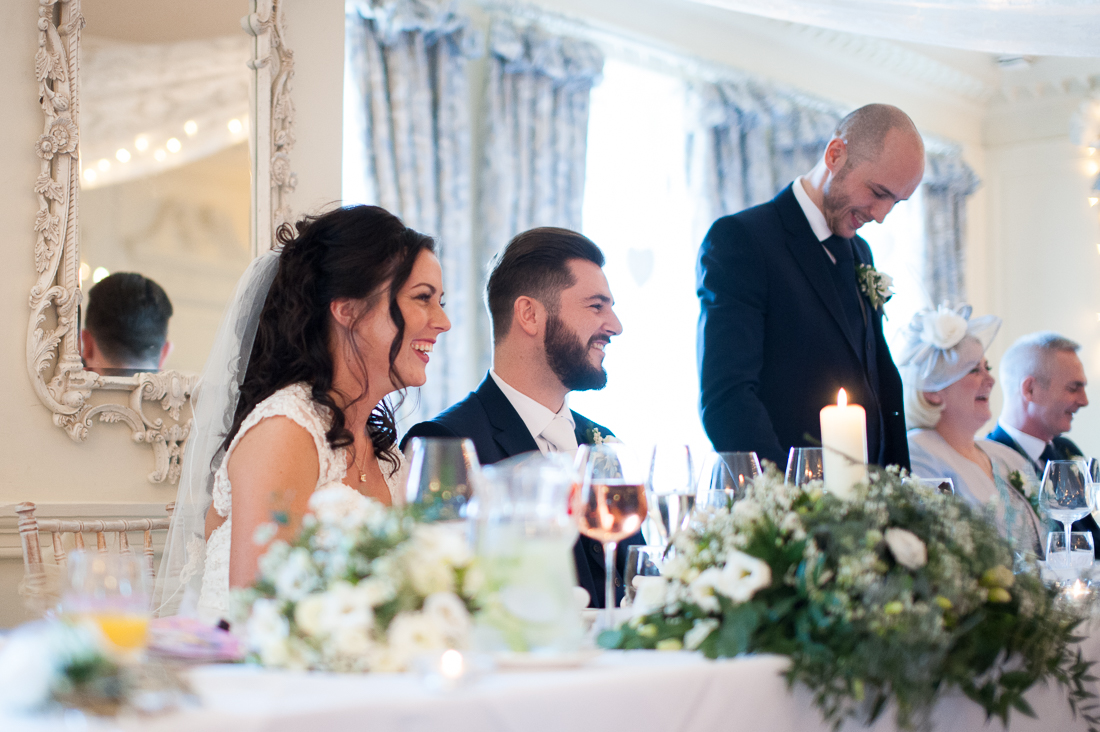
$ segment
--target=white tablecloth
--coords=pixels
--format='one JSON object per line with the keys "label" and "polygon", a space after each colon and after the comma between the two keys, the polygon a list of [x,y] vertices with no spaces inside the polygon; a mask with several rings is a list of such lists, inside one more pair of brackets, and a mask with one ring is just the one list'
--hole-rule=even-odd
{"label": "white tablecloth", "polygon": [[[582,729],[597,732],[700,732],[740,730],[808,732],[827,731],[805,687],[789,692],[781,675],[787,661],[781,657],[759,656],[713,662],[691,653],[608,652],[577,669],[488,673],[451,692],[429,691],[420,676],[408,674],[342,675],[269,671],[247,666],[210,666],[195,668],[190,678],[204,706],[154,718],[68,724],[63,720],[0,719],[0,729],[49,731],[81,729],[162,732],[253,732],[370,730],[472,732],[533,732]],[[1034,688],[1028,698],[1039,717],[1038,721],[1015,714],[1010,728],[1013,732],[1086,730],[1083,720],[1072,718],[1061,688]],[[942,700],[933,718],[936,730],[980,730],[987,724],[979,706],[960,696]],[[889,709],[872,729],[878,732],[895,729]],[[1000,722],[994,719],[988,729],[1001,730]]]}

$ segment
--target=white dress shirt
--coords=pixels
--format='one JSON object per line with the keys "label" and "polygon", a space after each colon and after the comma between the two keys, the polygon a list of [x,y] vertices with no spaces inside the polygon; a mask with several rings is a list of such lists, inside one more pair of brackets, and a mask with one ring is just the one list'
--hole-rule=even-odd
{"label": "white dress shirt", "polygon": [[[508,384],[491,369],[488,373],[504,394],[525,424],[533,437],[541,453],[545,455],[554,452],[568,451],[570,446],[554,445],[541,434],[557,418],[565,419],[574,430],[575,422],[566,397],[560,410],[556,413]],[[575,450],[577,446],[573,435],[574,442],[570,448]]]}
{"label": "white dress shirt", "polygon": [[998,421],[998,425],[1021,447],[1032,462],[1040,466],[1044,466],[1040,458],[1048,443],[1044,442],[1040,438],[1024,433],[1017,429],[1002,422]]}

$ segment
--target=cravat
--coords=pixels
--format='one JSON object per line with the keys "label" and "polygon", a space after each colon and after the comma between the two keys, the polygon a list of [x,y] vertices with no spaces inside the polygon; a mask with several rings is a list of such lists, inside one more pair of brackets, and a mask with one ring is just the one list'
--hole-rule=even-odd
{"label": "cravat", "polygon": [[560,415],[555,415],[551,422],[539,433],[550,445],[551,452],[575,453],[578,446],[577,440],[573,425],[564,417]]}

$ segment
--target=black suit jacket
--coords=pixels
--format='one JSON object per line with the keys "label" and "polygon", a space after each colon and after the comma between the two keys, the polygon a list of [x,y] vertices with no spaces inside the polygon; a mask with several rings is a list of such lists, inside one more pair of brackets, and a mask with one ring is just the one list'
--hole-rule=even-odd
{"label": "black suit jacket", "polygon": [[[810,446],[820,438],[819,410],[835,401],[842,386],[853,403],[865,406],[869,421],[883,419],[879,452],[868,457],[874,463],[909,466],[901,380],[882,333],[882,311],[863,301],[875,342],[878,390],[861,357],[862,345],[847,324],[841,299],[829,268],[833,266],[789,186],[771,201],[714,222],[700,249],[697,270],[697,292],[702,306],[697,334],[701,416],[707,434],[717,451],[753,451],[783,467],[791,446]],[[870,249],[862,238],[851,239],[856,263],[873,264]]]}
{"label": "black suit jacket", "polygon": [[[479,387],[464,399],[430,420],[416,424],[405,435],[401,443],[402,451],[411,437],[464,437],[473,440],[481,464],[491,464],[522,453],[539,450],[538,446],[525,423],[491,376],[487,375]],[[605,575],[603,548],[600,543],[581,535],[574,546],[574,557],[579,585],[589,592],[592,607],[604,607]],[[618,574],[615,579],[617,600],[622,600],[623,588],[621,579],[625,572],[625,560],[629,545],[645,543],[640,531],[619,543],[617,555]],[[604,427],[572,411],[578,444],[590,443],[591,429],[597,429],[605,436],[613,434]]]}
{"label": "black suit jacket", "polygon": [[[998,424],[995,429],[987,435],[987,439],[1003,444],[1013,449],[1027,459],[1035,471],[1037,479],[1041,481],[1046,465],[1035,462],[1017,442]],[[1065,460],[1080,458],[1084,458],[1083,453],[1077,445],[1067,438],[1058,435],[1052,441],[1056,459]],[[1092,533],[1094,541],[1094,553],[1096,558],[1100,558],[1100,527],[1091,514],[1072,524],[1072,531],[1088,531]],[[1045,537],[1041,537],[1041,541],[1045,541]],[[1055,529],[1054,522],[1050,522]]]}

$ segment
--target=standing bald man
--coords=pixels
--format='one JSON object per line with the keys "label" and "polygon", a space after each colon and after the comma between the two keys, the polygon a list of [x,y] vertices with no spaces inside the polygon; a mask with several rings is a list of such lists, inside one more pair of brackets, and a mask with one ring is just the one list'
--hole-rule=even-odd
{"label": "standing bald man", "polygon": [[868,455],[872,463],[909,466],[901,380],[882,333],[882,303],[861,285],[860,268],[873,266],[870,248],[856,231],[871,219],[881,223],[896,203],[912,196],[924,174],[924,146],[916,127],[904,111],[888,105],[874,104],[859,108],[841,120],[819,163],[769,202],[715,221],[701,246],[697,268],[700,315],[698,337],[702,424],[718,451],[753,451],[783,467],[791,446],[810,446],[820,440],[819,411],[836,400],[839,388],[845,388],[850,402],[862,405],[867,413]]}

